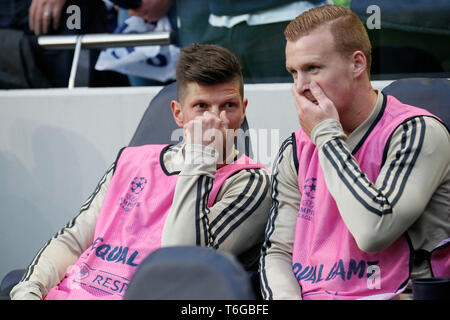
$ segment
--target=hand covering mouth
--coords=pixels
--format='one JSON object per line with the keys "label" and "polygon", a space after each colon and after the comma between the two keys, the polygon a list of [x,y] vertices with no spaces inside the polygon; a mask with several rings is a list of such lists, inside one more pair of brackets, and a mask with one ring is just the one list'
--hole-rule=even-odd
{"label": "hand covering mouth", "polygon": [[308,90],[304,92],[303,96],[316,105],[318,105],[318,103],[314,96],[313,97],[312,93]]}

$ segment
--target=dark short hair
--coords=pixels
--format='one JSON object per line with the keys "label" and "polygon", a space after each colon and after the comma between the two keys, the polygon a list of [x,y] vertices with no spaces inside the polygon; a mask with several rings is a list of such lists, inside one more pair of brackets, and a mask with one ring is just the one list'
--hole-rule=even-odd
{"label": "dark short hair", "polygon": [[217,45],[203,44],[193,44],[181,50],[176,70],[176,74],[178,98],[181,102],[185,95],[185,90],[188,83],[193,82],[203,85],[213,85],[235,81],[239,81],[240,91],[241,97],[243,97],[243,79],[240,62],[234,54],[225,48]]}

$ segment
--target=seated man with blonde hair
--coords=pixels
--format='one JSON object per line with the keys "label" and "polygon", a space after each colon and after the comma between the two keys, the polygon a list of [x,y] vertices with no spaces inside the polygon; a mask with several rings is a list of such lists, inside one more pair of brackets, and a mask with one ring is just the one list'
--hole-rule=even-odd
{"label": "seated man with blonde hair", "polygon": [[285,28],[286,43],[286,67],[294,79],[292,90],[301,128],[283,143],[273,170],[273,201],[260,265],[263,297],[267,299],[393,299],[404,291],[411,278],[450,276],[450,133],[440,119],[423,109],[404,104],[394,97],[372,89],[370,81],[371,46],[364,26],[353,12],[341,6],[321,6],[302,13]]}

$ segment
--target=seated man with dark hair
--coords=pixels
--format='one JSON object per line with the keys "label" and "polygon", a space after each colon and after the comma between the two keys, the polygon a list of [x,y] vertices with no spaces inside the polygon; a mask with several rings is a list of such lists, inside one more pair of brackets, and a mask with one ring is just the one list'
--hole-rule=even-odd
{"label": "seated man with dark hair", "polygon": [[38,253],[32,261],[22,280],[11,292],[11,299],[122,299],[130,280],[140,263],[152,252],[161,247],[183,245],[193,245],[206,246],[239,255],[262,242],[271,201],[269,194],[270,177],[266,168],[243,155],[239,155],[232,142],[235,132],[244,121],[247,99],[243,99],[243,83],[240,64],[236,57],[226,49],[212,45],[193,45],[182,50],[177,67],[177,75],[179,100],[170,102],[176,123],[184,130],[185,142],[180,145],[147,145],[122,149],[114,163],[100,181],[95,191],[82,207],[80,213],[53,237]]}

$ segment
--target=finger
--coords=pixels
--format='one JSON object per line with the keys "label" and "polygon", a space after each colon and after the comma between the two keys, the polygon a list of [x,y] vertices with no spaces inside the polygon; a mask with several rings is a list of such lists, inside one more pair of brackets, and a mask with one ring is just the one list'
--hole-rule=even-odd
{"label": "finger", "polygon": [[295,86],[293,86],[291,91],[294,97],[294,101],[297,109],[297,111],[302,113],[305,112],[305,109],[315,106],[311,101],[304,96],[298,93],[298,92],[295,88]]}
{"label": "finger", "polygon": [[59,28],[61,16],[62,14],[63,5],[58,2],[58,6],[57,4],[53,9],[52,14],[53,19],[52,23],[53,25],[53,29],[56,30]]}
{"label": "finger", "polygon": [[294,104],[296,108],[298,114],[300,114],[302,112],[299,100],[299,95],[295,87],[295,85],[294,84],[291,88],[291,92],[293,96],[294,100]]}
{"label": "finger", "polygon": [[298,96],[299,106],[299,110],[298,108],[299,113],[302,113],[315,112],[317,108],[317,105],[310,101],[309,99],[302,95],[300,95]]}
{"label": "finger", "polygon": [[195,133],[194,135],[195,126],[198,125],[198,120],[194,119],[184,124],[183,128],[184,132],[185,140],[187,143],[194,143]]}
{"label": "finger", "polygon": [[40,2],[39,4],[37,4],[34,16],[34,32],[36,35],[40,35],[41,33],[41,26],[43,22],[43,7]]}
{"label": "finger", "polygon": [[226,116],[226,111],[224,110],[220,112],[219,117],[225,129],[229,129],[228,128],[230,122]]}
{"label": "finger", "polygon": [[203,115],[210,117],[216,118],[219,119],[218,115],[214,112],[208,110],[204,112],[203,111]]}
{"label": "finger", "polygon": [[319,104],[319,105],[323,105],[322,106],[330,101],[321,88],[315,81],[311,81],[310,88],[312,94]]}
{"label": "finger", "polygon": [[295,85],[292,85],[291,88],[291,92],[294,99],[294,101],[296,108],[298,108],[297,103],[298,105],[298,95],[299,95],[295,87]]}
{"label": "finger", "polygon": [[202,113],[202,114],[195,117],[194,120],[198,123],[199,123],[203,126],[205,126],[211,121],[211,117],[205,112]]}
{"label": "finger", "polygon": [[50,23],[52,18],[52,11],[47,7],[43,10],[42,17],[42,32],[43,34],[47,34],[49,30]]}
{"label": "finger", "polygon": [[209,111],[205,111],[203,114],[204,118],[208,123],[211,126],[217,127],[220,126],[220,118],[214,113]]}

